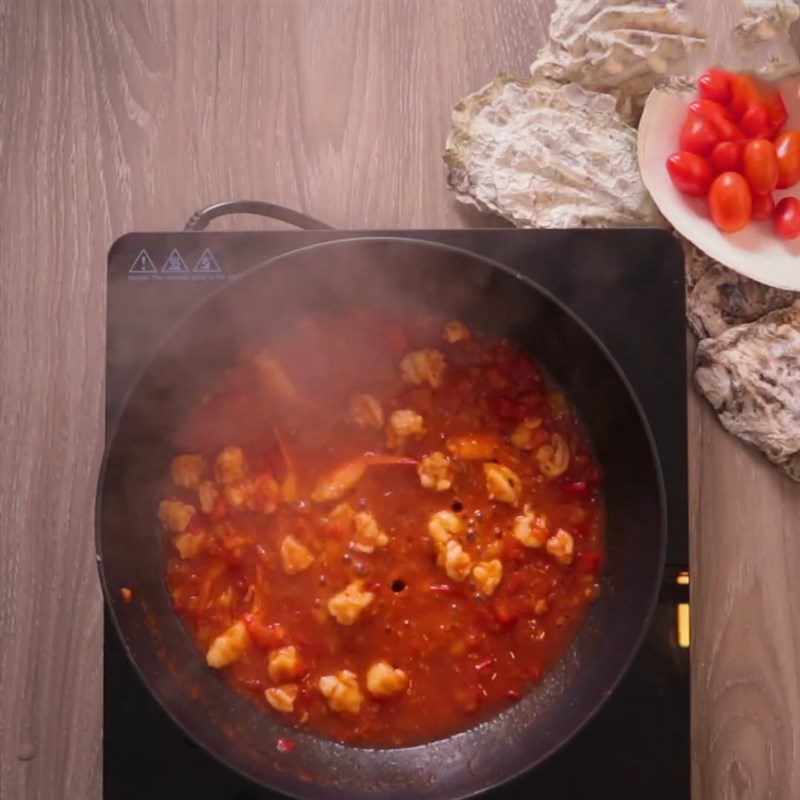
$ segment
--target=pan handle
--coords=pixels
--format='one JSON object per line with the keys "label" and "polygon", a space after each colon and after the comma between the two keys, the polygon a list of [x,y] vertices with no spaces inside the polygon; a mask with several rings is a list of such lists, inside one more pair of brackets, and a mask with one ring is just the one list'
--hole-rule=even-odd
{"label": "pan handle", "polygon": [[291,209],[278,205],[256,200],[235,200],[221,202],[209,206],[195,213],[187,222],[184,231],[200,231],[205,230],[209,223],[216,218],[227,215],[244,213],[258,215],[285,222],[299,228],[310,230],[332,230],[331,226]]}

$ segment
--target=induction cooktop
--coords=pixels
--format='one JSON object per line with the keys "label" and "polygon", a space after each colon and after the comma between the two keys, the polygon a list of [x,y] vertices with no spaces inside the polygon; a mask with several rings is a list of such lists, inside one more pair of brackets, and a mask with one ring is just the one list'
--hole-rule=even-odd
{"label": "induction cooktop", "polygon": [[[668,514],[667,564],[660,599],[644,642],[618,689],[586,727],[553,757],[518,779],[482,796],[494,800],[513,800],[534,797],[550,800],[619,800],[627,798],[688,798],[690,794],[689,733],[689,587],[687,512],[684,271],[663,248],[663,236],[644,229],[532,231],[510,229],[341,231],[330,230],[215,232],[196,230],[126,234],[111,247],[108,262],[106,429],[120,412],[123,398],[168,328],[203,298],[244,271],[275,256],[310,244],[366,234],[438,242],[489,257],[535,280],[578,315],[603,342],[625,372],[650,422],[664,476]],[[106,613],[104,655],[104,796],[110,800],[190,797],[194,800],[277,800],[284,797],[245,780],[192,743],[155,702],[130,663]],[[287,211],[284,220],[309,225],[314,221]],[[202,227],[214,213],[189,224]]]}

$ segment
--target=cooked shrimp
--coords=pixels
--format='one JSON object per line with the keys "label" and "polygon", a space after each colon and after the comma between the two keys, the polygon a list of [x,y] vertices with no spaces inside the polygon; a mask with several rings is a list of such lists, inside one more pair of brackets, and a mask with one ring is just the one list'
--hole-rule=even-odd
{"label": "cooked shrimp", "polygon": [[206,662],[211,668],[219,669],[240,658],[247,649],[250,643],[250,638],[244,622],[238,621],[213,641],[206,655]]}
{"label": "cooked shrimp", "polygon": [[539,448],[536,453],[536,459],[538,463],[540,471],[547,477],[554,478],[563,474],[568,469],[570,458],[569,446],[563,437],[559,433],[555,433],[551,436],[549,445],[545,445]]}
{"label": "cooked shrimp", "polygon": [[466,340],[470,338],[470,332],[468,327],[460,321],[454,320],[445,323],[442,330],[442,337],[446,342],[451,344]]}
{"label": "cooked shrimp", "polygon": [[288,535],[282,539],[280,547],[280,556],[283,569],[288,575],[296,574],[305,570],[314,562],[314,556],[309,549],[292,535]]}
{"label": "cooked shrimp", "polygon": [[339,624],[347,626],[353,625],[367,606],[375,600],[375,594],[364,589],[364,582],[360,580],[354,580],[343,590],[329,599],[327,606],[330,615],[334,617]]}
{"label": "cooked shrimp", "polygon": [[205,459],[201,455],[188,454],[177,456],[173,458],[170,465],[171,477],[175,485],[190,489],[197,488],[205,473],[207,467]]}
{"label": "cooked shrimp", "polygon": [[558,529],[556,533],[546,541],[546,550],[559,564],[566,565],[572,563],[574,552],[574,540],[571,534],[562,529]]}
{"label": "cooked shrimp", "polygon": [[522,486],[520,478],[509,468],[503,465],[495,463],[485,463],[483,467],[486,479],[487,491],[490,499],[514,505],[519,502]]}
{"label": "cooked shrimp", "polygon": [[379,402],[374,396],[367,394],[357,394],[352,397],[350,403],[350,411],[355,422],[362,428],[374,428],[378,429],[382,427],[384,422],[384,416],[383,411]]}
{"label": "cooked shrimp", "polygon": [[478,562],[473,569],[472,574],[479,589],[485,595],[492,595],[501,581],[503,572],[502,562],[498,559],[493,559],[489,561]]}
{"label": "cooked shrimp", "polygon": [[228,446],[221,451],[217,456],[215,463],[215,475],[217,482],[225,484],[232,484],[241,482],[245,479],[247,470],[247,465],[244,454],[241,448],[234,446]]}
{"label": "cooked shrimp", "polygon": [[348,670],[342,670],[333,675],[324,676],[319,679],[318,685],[321,692],[326,699],[331,710],[338,713],[347,714],[357,714],[360,710],[364,699],[355,674]]}
{"label": "cooked shrimp", "polygon": [[452,455],[461,460],[475,460],[488,461],[494,457],[500,445],[500,437],[495,434],[490,433],[486,434],[469,434],[447,438],[446,446]]}
{"label": "cooked shrimp", "polygon": [[414,465],[418,463],[416,459],[404,457],[370,453],[365,454],[341,465],[325,475],[318,480],[311,494],[311,498],[314,502],[323,503],[339,499],[356,485],[363,476],[367,467],[382,465]]}
{"label": "cooked shrimp", "polygon": [[175,532],[181,532],[186,529],[195,513],[195,507],[177,500],[163,500],[159,503],[158,516],[159,520],[166,529]]}
{"label": "cooked shrimp", "polygon": [[444,356],[437,350],[429,348],[407,353],[400,362],[400,370],[402,379],[406,382],[418,385],[427,383],[431,388],[436,389],[441,385],[445,366]]}
{"label": "cooked shrimp", "polygon": [[393,668],[389,662],[382,660],[371,665],[367,671],[366,682],[369,693],[377,697],[388,697],[403,692],[407,689],[409,681],[407,673],[400,669]]}
{"label": "cooked shrimp", "polygon": [[294,704],[298,694],[298,685],[294,683],[288,683],[275,687],[271,687],[265,690],[265,698],[270,706],[281,713],[291,713],[294,709]]}
{"label": "cooked shrimp", "polygon": [[439,451],[435,451],[421,459],[417,471],[423,488],[432,489],[436,491],[445,491],[451,488],[453,477],[452,463],[451,459]]}
{"label": "cooked shrimp", "polygon": [[546,541],[549,535],[548,530],[548,521],[546,515],[533,512],[530,507],[526,505],[523,514],[517,517],[514,522],[512,530],[512,535],[526,547],[533,548],[541,547]]}
{"label": "cooked shrimp", "polygon": [[372,553],[375,548],[385,547],[389,543],[389,538],[385,532],[381,530],[375,517],[370,512],[360,512],[355,515],[353,520],[355,529],[355,533],[352,545],[353,549],[367,553]]}
{"label": "cooked shrimp", "polygon": [[395,449],[404,445],[409,438],[421,438],[425,432],[424,420],[421,415],[409,409],[402,409],[393,412],[389,418],[386,430],[386,444],[391,449]]}

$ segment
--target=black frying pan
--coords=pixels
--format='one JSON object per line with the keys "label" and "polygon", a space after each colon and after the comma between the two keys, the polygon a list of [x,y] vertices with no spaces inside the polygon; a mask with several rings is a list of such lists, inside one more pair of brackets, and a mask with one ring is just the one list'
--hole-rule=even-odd
{"label": "black frying pan", "polygon": [[[499,264],[455,248],[409,239],[360,236],[316,245],[285,254],[246,272],[213,294],[166,333],[161,347],[137,380],[113,429],[100,477],[97,514],[97,546],[101,578],[112,615],[131,660],[160,704],[191,738],[224,763],[265,786],[299,798],[388,798],[445,800],[469,796],[503,782],[547,758],[586,723],[615,688],[636,651],[649,622],[660,585],[666,539],[665,504],[660,469],[648,425],[624,375],[590,330],[541,287]],[[474,327],[502,332],[546,366],[579,409],[604,470],[607,510],[607,562],[601,598],[590,610],[570,649],[545,679],[514,706],[467,731],[421,746],[393,749],[367,749],[341,745],[292,729],[238,695],[204,663],[172,610],[164,579],[162,537],[154,516],[177,422],[234,359],[240,342],[265,335],[301,310],[386,305],[387,297],[462,318]],[[292,753],[280,754],[275,743],[287,735],[298,743]],[[124,604],[118,590],[134,586],[136,603]],[[290,221],[304,225],[314,222],[297,214]]]}

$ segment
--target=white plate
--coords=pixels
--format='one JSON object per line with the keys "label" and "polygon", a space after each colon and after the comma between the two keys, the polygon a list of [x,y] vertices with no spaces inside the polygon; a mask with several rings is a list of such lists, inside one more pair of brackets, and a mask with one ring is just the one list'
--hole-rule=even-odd
{"label": "white plate", "polygon": [[[729,268],[765,284],[800,292],[800,238],[789,240],[779,238],[774,232],[771,221],[751,221],[744,230],[728,235],[718,230],[710,219],[705,199],[690,197],[681,193],[674,187],[666,169],[665,162],[669,155],[679,150],[679,135],[689,104],[696,94],[682,97],[655,89],[649,96],[639,125],[638,160],[644,183],[661,212],[676,230],[708,255]],[[788,127],[800,129],[800,103],[798,99],[800,76],[793,76],[775,82],[783,96],[789,115]],[[788,189],[774,192],[775,201],[785,196],[800,197],[800,183]]]}

